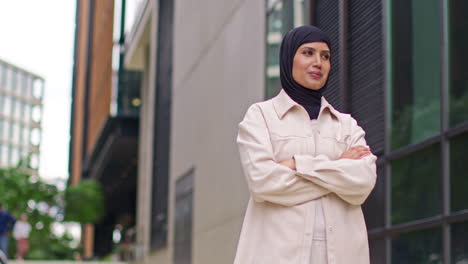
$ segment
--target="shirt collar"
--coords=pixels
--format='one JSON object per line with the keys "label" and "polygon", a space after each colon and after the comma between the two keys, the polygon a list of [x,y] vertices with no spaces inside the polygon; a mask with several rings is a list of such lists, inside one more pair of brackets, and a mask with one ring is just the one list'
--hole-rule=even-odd
{"label": "shirt collar", "polygon": [[[272,100],[272,102],[279,119],[282,119],[286,113],[294,107],[297,106],[302,107],[302,106],[291,99],[283,89],[281,89],[280,93],[275,97]],[[336,118],[338,114],[338,111],[334,109],[332,105],[322,96],[321,99],[321,108],[319,113],[319,117],[326,107]]]}

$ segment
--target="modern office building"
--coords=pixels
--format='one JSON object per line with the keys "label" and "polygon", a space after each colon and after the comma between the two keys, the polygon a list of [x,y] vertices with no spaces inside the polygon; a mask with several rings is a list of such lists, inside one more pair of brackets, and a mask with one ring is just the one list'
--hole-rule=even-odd
{"label": "modern office building", "polygon": [[[404,263],[465,263],[468,259],[468,173],[466,149],[468,145],[468,68],[464,60],[467,56],[468,35],[467,2],[462,0],[267,0],[261,1],[229,0],[174,1],[170,0],[139,0],[135,18],[125,39],[122,63],[126,71],[142,72],[138,92],[140,96],[138,143],[133,182],[135,204],[134,219],[136,233],[135,250],[135,263],[232,263],[249,193],[241,168],[236,143],[237,125],[250,104],[273,97],[280,89],[278,60],[279,46],[284,34],[293,27],[304,24],[318,25],[329,34],[332,44],[332,71],[325,96],[338,110],[352,114],[367,132],[366,139],[378,158],[378,180],[375,188],[363,207],[369,232],[371,261],[377,264]],[[104,67],[87,67],[82,64],[82,71],[88,70],[92,76],[102,76],[97,72]],[[115,155],[124,150],[116,148],[111,152]],[[111,235],[103,236],[101,241],[111,240]],[[123,186],[119,191],[126,197]],[[89,0],[80,2],[101,3]]]}
{"label": "modern office building", "polygon": [[82,229],[84,257],[88,259],[95,256],[102,257],[110,253],[114,248],[112,236],[117,224],[128,228],[134,226],[136,191],[136,173],[138,142],[137,143],[140,99],[139,94],[140,73],[124,71],[120,66],[123,35],[124,24],[120,22],[122,8],[115,8],[113,0],[77,0],[74,65],[73,74],[71,131],[70,154],[70,184],[77,184],[84,179],[92,179],[101,183],[105,198],[105,211],[103,219],[94,225],[87,224]]}
{"label": "modern office building", "polygon": [[5,61],[0,60],[0,163],[0,167],[17,167],[21,161],[21,166],[25,168],[34,175],[38,175],[41,137],[41,125],[43,109],[42,101],[44,90],[44,79],[37,75]]}

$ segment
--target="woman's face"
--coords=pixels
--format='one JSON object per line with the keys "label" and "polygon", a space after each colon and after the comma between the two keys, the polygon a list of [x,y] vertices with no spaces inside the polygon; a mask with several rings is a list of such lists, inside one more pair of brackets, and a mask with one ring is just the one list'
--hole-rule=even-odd
{"label": "woman's face", "polygon": [[330,51],[328,45],[323,42],[313,42],[309,43],[306,43],[300,46],[297,50],[294,57],[292,70],[293,78],[297,83],[308,89],[317,90],[321,89],[325,84],[328,78],[331,66],[330,61]]}

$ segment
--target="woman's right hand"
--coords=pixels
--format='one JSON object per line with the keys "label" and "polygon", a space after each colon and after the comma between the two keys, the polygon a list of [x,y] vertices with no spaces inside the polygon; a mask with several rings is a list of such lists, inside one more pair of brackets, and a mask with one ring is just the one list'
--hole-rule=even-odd
{"label": "woman's right hand", "polygon": [[365,146],[360,145],[352,147],[343,153],[340,157],[340,159],[360,159],[370,154],[371,154],[370,148],[369,148]]}

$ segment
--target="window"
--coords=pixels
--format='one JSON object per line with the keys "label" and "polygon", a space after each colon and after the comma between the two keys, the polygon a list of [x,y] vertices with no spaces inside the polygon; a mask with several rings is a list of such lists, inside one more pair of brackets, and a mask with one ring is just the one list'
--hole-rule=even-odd
{"label": "window", "polygon": [[11,68],[7,66],[6,69],[6,81],[5,90],[10,91],[12,90],[13,82],[13,72]]}
{"label": "window", "polygon": [[468,263],[468,221],[457,223],[452,225],[451,227],[452,245],[451,243],[452,250],[451,263],[458,264]]}
{"label": "window", "polygon": [[19,149],[15,147],[13,147],[11,148],[10,159],[11,157],[10,164],[12,166],[17,166],[18,162],[19,162],[19,158],[20,154]]}
{"label": "window", "polygon": [[33,153],[31,154],[30,165],[32,169],[38,169],[39,165],[39,158],[38,153]]}
{"label": "window", "polygon": [[17,100],[13,100],[14,107],[13,105],[14,111],[14,116],[16,119],[20,119],[21,118],[21,114],[22,102],[20,100],[16,99]]}
{"label": "window", "polygon": [[406,234],[395,236],[392,242],[392,263],[397,264],[404,264],[427,263],[442,264],[442,250],[441,229],[432,229],[428,230],[424,230]]}
{"label": "window", "polygon": [[29,123],[31,120],[31,106],[27,103],[24,104],[24,106],[23,110],[24,108],[23,120],[27,123]]}
{"label": "window", "polygon": [[453,126],[463,122],[468,121],[468,66],[466,63],[466,58],[468,58],[468,51],[466,48],[468,45],[468,20],[466,16],[466,10],[468,10],[468,2],[464,0],[451,0],[449,3],[450,30],[449,28],[450,54],[450,70],[449,74],[450,78],[450,95],[449,97],[450,125]]}
{"label": "window", "polygon": [[15,93],[16,93],[18,84],[18,71],[16,69],[12,69],[14,70],[10,71],[11,76],[10,77],[11,83],[10,83],[11,85],[9,89],[11,91]]}
{"label": "window", "polygon": [[19,129],[21,129],[20,125],[16,122],[13,123],[12,139],[15,144],[21,143],[19,142],[20,138],[21,130]]}
{"label": "window", "polygon": [[42,110],[40,106],[37,105],[32,107],[32,113],[31,111],[32,120],[35,122],[40,122],[42,117]]}
{"label": "window", "polygon": [[33,97],[37,99],[41,99],[43,94],[43,81],[39,79],[35,79],[33,82],[33,88],[32,93]]}
{"label": "window", "polygon": [[468,186],[468,177],[467,170],[468,172],[467,155],[466,148],[468,145],[468,133],[464,134],[456,137],[451,140],[450,145],[450,165],[451,205],[451,211],[457,211],[461,210],[468,209],[468,194],[467,190]]}
{"label": "window", "polygon": [[174,250],[174,264],[188,264],[192,263],[191,259],[192,253],[192,230],[193,208],[193,169],[176,181],[176,194],[175,217],[175,227]]}
{"label": "window", "polygon": [[1,147],[1,160],[2,166],[7,166],[9,161],[9,145],[5,144],[2,144]]}
{"label": "window", "polygon": [[391,144],[392,149],[397,149],[418,142],[435,135],[440,131],[440,101],[441,67],[440,5],[440,1],[434,0],[392,0],[393,16],[392,49],[392,74],[393,84],[391,96],[392,117]]}
{"label": "window", "polygon": [[37,128],[33,128],[31,132],[30,139],[31,144],[35,145],[39,145],[41,138],[40,140],[41,135],[40,134],[40,130]]}
{"label": "window", "polygon": [[6,66],[2,63],[0,61],[0,90],[6,90],[6,70],[7,72]]}
{"label": "window", "polygon": [[440,155],[440,146],[437,144],[419,152],[413,153],[403,158],[392,163],[392,193],[392,223],[396,224],[413,220],[434,216],[441,213],[441,203],[440,176],[441,172]]}
{"label": "window", "polygon": [[29,83],[29,79],[30,79],[26,73],[23,73],[19,76],[21,76],[21,90],[20,88],[19,92],[22,96],[27,97],[28,87]]}
{"label": "window", "polygon": [[10,137],[10,124],[11,124],[8,120],[4,120],[4,122],[2,128],[2,137],[4,140],[8,140]]}
{"label": "window", "polygon": [[29,76],[28,75],[25,88],[24,92],[24,96],[27,98],[30,98],[32,95],[33,78],[34,77]]}
{"label": "window", "polygon": [[3,114],[6,116],[12,116],[12,100],[11,96],[6,95],[4,101],[4,105]]}
{"label": "window", "polygon": [[21,141],[23,145],[29,146],[30,142],[30,137],[29,139],[30,134],[29,131],[30,133],[30,128],[26,126],[23,126],[22,133],[22,137]]}
{"label": "window", "polygon": [[6,89],[5,88],[5,76],[6,78],[5,73],[6,69],[4,64],[0,62],[0,90]]}
{"label": "window", "polygon": [[266,44],[266,86],[265,95],[267,99],[275,96],[280,91],[281,87],[280,79],[279,56],[280,47],[282,39],[287,32],[292,28],[306,24],[309,22],[309,4],[308,0],[290,0],[286,1],[282,0],[267,0]]}
{"label": "window", "polygon": [[0,112],[1,110],[0,114],[4,115],[3,108],[4,110],[4,101],[6,96],[0,92]]}

